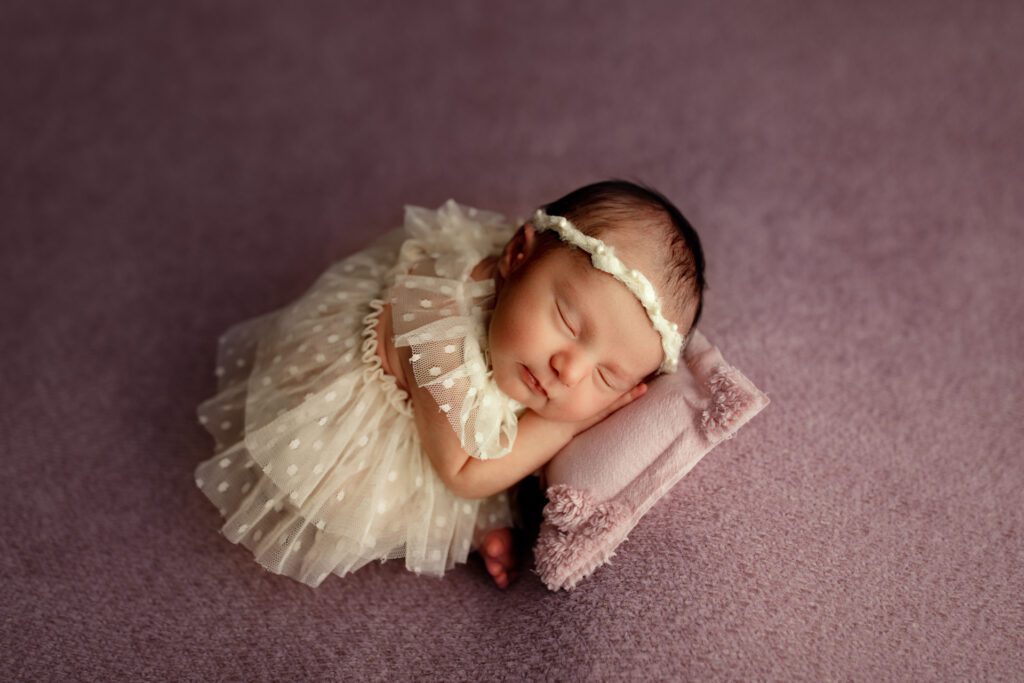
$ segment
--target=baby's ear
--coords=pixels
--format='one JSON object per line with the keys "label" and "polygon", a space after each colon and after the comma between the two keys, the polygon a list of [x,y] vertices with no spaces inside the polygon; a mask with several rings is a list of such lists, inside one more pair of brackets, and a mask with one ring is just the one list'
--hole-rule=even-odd
{"label": "baby's ear", "polygon": [[537,233],[532,223],[528,222],[520,227],[505,246],[499,259],[498,266],[499,272],[504,279],[527,262],[537,246]]}

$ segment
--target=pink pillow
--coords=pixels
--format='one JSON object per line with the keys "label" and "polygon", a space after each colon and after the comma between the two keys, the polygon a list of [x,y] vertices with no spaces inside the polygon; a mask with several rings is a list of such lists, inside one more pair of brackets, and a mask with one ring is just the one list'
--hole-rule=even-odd
{"label": "pink pillow", "polygon": [[550,590],[570,589],[608,560],[642,516],[719,442],[734,436],[736,431],[769,403],[768,397],[756,388],[744,375],[724,361],[720,353],[699,331],[695,331],[676,373],[660,376],[650,383],[646,394],[638,401],[618,411],[598,425],[581,434],[551,460],[544,469],[548,501],[543,512],[544,519],[534,551],[536,571]]}

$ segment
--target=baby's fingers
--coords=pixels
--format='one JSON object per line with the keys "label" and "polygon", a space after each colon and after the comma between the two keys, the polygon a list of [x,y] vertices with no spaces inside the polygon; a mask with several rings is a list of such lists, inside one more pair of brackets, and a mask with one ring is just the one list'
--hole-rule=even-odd
{"label": "baby's fingers", "polygon": [[620,408],[646,393],[647,388],[646,384],[641,383],[621,396],[612,404],[602,412],[595,415],[589,419],[576,423],[576,434],[586,430],[608,417]]}
{"label": "baby's fingers", "polygon": [[641,382],[623,395],[613,404],[611,412],[612,412],[628,404],[646,393],[647,387],[645,383]]}

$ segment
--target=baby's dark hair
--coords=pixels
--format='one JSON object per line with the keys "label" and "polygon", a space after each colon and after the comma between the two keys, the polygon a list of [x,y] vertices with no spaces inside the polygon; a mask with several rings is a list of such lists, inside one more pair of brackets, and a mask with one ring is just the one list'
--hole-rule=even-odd
{"label": "baby's dark hair", "polygon": [[[690,223],[676,206],[656,190],[638,183],[617,179],[612,179],[584,186],[542,207],[547,214],[566,217],[584,234],[600,239],[610,231],[627,225],[640,232],[635,238],[654,243],[662,283],[653,282],[670,310],[681,317],[691,301],[696,303],[691,328],[696,326],[702,313],[703,295],[706,285],[704,275],[704,255],[698,235]],[[681,327],[687,323],[679,320]]]}

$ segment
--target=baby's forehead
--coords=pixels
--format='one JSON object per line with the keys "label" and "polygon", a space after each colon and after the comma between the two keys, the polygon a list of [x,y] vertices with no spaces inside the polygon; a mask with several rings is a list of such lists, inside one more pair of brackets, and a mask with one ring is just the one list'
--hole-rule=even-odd
{"label": "baby's forehead", "polygon": [[[670,320],[677,323],[686,316],[686,312],[677,310],[677,304],[672,297],[663,255],[657,254],[658,244],[653,240],[629,242],[623,239],[601,239],[605,244],[612,247],[616,256],[620,259],[626,268],[639,270],[655,289],[662,304],[663,310]],[[595,283],[606,283],[614,277],[593,265],[591,254],[585,250],[563,244],[557,249],[565,255],[556,267],[556,272],[561,268],[561,280],[575,283],[576,287],[587,300],[593,299],[597,307],[603,307],[608,303],[602,299],[607,290],[600,287],[589,286]],[[620,282],[616,284],[628,292],[626,285]]]}
{"label": "baby's forehead", "polygon": [[[600,239],[605,245],[612,248],[614,253],[626,268],[639,270],[655,287],[660,289],[662,279],[660,262],[656,250],[656,246],[648,240],[631,240],[622,235],[605,235]],[[593,265],[592,255],[583,249],[562,244],[561,249],[568,254],[573,276],[583,278],[593,275],[600,277],[604,276],[611,277]]]}
{"label": "baby's forehead", "polygon": [[[631,298],[635,296],[626,285],[610,274],[598,268],[593,264],[591,254],[583,249],[565,247],[563,251],[563,258],[553,266],[553,282],[561,288],[567,289],[578,299],[588,302],[593,308],[600,309],[612,304],[608,297],[613,293],[621,291],[628,293]],[[624,264],[629,268],[633,268],[633,263],[623,259]]]}

